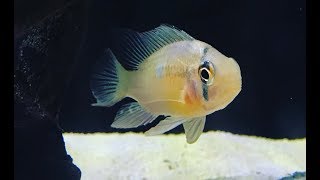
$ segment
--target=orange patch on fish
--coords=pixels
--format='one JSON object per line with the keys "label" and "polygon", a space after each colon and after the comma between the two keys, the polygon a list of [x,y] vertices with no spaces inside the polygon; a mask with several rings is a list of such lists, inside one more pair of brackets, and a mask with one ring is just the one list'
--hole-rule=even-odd
{"label": "orange patch on fish", "polygon": [[198,97],[197,99],[197,93],[195,85],[195,82],[192,81],[187,83],[184,97],[184,100],[186,104],[193,104],[197,101]]}

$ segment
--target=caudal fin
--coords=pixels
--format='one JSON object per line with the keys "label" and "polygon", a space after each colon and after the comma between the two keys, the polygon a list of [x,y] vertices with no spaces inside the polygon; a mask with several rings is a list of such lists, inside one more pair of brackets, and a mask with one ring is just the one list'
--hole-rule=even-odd
{"label": "caudal fin", "polygon": [[91,104],[94,106],[104,106],[109,107],[121,100],[126,96],[127,88],[127,71],[123,68],[114,55],[110,49],[107,49],[101,59],[97,63],[94,67],[92,75],[90,84],[92,92],[98,103]]}

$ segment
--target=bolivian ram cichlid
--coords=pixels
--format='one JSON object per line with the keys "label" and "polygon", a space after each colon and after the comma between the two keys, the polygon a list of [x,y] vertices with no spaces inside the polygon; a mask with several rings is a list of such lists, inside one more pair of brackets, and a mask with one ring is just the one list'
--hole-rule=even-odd
{"label": "bolivian ram cichlid", "polygon": [[[145,133],[148,135],[155,135],[164,133],[176,127],[182,123],[183,125],[188,143],[194,143],[200,136],[204,128],[206,116],[225,107],[237,96],[241,89],[241,75],[239,66],[235,60],[227,57],[208,44],[195,39],[183,31],[172,26],[162,25],[152,30],[141,33],[130,30],[126,31],[121,39],[122,48],[115,53],[109,49],[105,51],[104,57],[95,66],[91,81],[91,88],[94,96],[97,100],[96,106],[104,106],[109,107],[126,97],[132,98],[137,101],[123,105],[116,115],[115,120],[111,126],[115,128],[133,128],[153,122],[160,115],[167,117]],[[117,59],[123,64],[121,65]]]}

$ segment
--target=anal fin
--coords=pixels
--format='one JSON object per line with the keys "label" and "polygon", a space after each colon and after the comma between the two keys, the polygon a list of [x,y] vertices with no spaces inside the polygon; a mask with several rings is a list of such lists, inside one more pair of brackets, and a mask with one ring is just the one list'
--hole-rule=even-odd
{"label": "anal fin", "polygon": [[191,144],[197,141],[203,131],[206,119],[207,118],[205,116],[201,117],[189,118],[177,117],[168,117],[165,119],[161,121],[154,127],[148,130],[148,131],[144,133],[149,136],[162,134],[180,125],[182,123],[186,134],[187,143]]}
{"label": "anal fin", "polygon": [[149,136],[162,134],[176,127],[186,121],[185,118],[179,118],[171,117],[167,117],[167,118],[161,121],[154,127],[150,129],[146,132],[145,133],[146,135],[150,135]]}

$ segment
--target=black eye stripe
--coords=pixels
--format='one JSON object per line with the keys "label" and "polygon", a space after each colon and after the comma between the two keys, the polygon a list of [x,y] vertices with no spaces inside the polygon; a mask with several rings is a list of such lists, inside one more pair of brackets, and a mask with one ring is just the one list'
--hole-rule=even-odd
{"label": "black eye stripe", "polygon": [[209,70],[210,68],[210,63],[208,61],[204,61],[203,65],[201,66]]}
{"label": "black eye stripe", "polygon": [[212,63],[211,63],[208,61],[203,61],[199,67],[198,71],[199,71],[204,68],[208,70],[210,73],[210,71],[212,68]]}
{"label": "black eye stripe", "polygon": [[208,61],[204,60],[205,58],[205,56],[209,48],[207,46],[203,51],[203,55],[201,59],[202,64],[200,65],[198,70],[201,77],[202,85],[202,94],[203,98],[207,101],[209,100],[208,97],[208,86],[207,84],[209,80],[210,76],[210,63]]}
{"label": "black eye stripe", "polygon": [[206,84],[202,83],[202,93],[203,97],[207,102],[208,100],[208,86]]}
{"label": "black eye stripe", "polygon": [[209,48],[207,46],[205,49],[204,47],[203,54],[204,56],[207,52]]}

